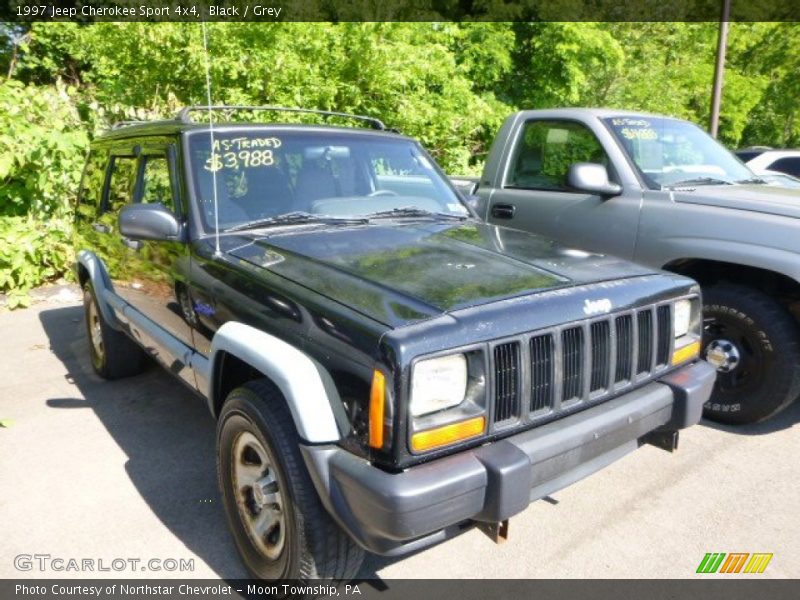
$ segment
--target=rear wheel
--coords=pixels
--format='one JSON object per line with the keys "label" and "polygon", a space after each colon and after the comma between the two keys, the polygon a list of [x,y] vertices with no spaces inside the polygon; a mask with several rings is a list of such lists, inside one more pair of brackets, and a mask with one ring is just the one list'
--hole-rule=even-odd
{"label": "rear wheel", "polygon": [[143,350],[124,333],[113,328],[106,322],[99,308],[95,292],[90,282],[84,285],[84,300],[85,319],[91,362],[96,373],[106,379],[116,379],[136,375],[142,371],[146,363],[146,355]]}
{"label": "rear wheel", "polygon": [[280,392],[268,380],[258,380],[233,390],[225,401],[219,421],[217,441],[218,475],[228,520],[238,550],[247,568],[254,577],[268,580],[291,579],[329,579],[346,580],[355,577],[365,554],[334,521],[323,507],[308,473],[299,448],[300,440],[290,413]]}
{"label": "rear wheel", "polygon": [[704,289],[704,330],[702,356],[717,368],[717,381],[710,399],[703,408],[706,418],[725,423],[738,424],[758,422],[775,414],[787,407],[800,394],[800,332],[794,319],[778,302],[758,290],[724,282]]}

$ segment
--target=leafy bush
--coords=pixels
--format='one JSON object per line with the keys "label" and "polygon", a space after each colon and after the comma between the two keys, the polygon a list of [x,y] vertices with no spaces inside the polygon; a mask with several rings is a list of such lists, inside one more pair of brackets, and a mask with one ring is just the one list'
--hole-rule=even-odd
{"label": "leafy bush", "polygon": [[55,86],[27,86],[12,79],[0,83],[0,215],[20,215],[31,214],[37,217],[65,214],[76,191],[89,138],[69,94],[70,90],[60,83]]}
{"label": "leafy bush", "polygon": [[0,222],[0,291],[8,293],[8,308],[25,307],[30,303],[29,290],[44,283],[63,276],[70,276],[70,268],[74,259],[74,252],[71,240],[72,232],[71,220],[63,217],[48,220],[46,224],[39,220],[31,217],[1,217]]}
{"label": "leafy bush", "polygon": [[0,268],[0,292],[8,293],[8,307],[26,306],[29,302],[28,292],[31,288],[68,274],[73,254],[71,242],[71,201],[77,188],[88,138],[66,87],[59,83],[54,86],[27,86],[12,79],[0,83],[0,216]]}

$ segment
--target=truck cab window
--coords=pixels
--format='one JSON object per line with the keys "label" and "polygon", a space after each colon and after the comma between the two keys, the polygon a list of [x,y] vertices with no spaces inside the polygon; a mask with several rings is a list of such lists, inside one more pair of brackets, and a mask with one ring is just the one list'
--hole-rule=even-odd
{"label": "truck cab window", "polygon": [[572,164],[580,162],[588,162],[609,165],[608,157],[599,142],[591,131],[582,124],[568,121],[528,121],[523,129],[512,164],[508,187],[562,191],[569,191],[566,181],[567,172]]}

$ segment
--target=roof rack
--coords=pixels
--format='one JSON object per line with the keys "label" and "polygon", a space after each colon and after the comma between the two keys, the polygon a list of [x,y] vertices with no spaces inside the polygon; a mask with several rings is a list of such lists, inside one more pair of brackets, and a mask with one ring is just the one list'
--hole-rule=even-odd
{"label": "roof rack", "polygon": [[289,112],[321,115],[348,118],[368,122],[373,129],[382,130],[386,130],[385,124],[380,120],[376,118],[366,116],[340,112],[318,110],[277,106],[267,106],[223,105],[211,106],[193,105],[184,107],[177,115],[176,119],[184,123],[193,123],[190,113],[200,111],[262,111]]}
{"label": "roof rack", "polygon": [[111,130],[114,130],[129,126],[148,123],[148,121],[140,120],[126,120],[117,122],[111,125]]}

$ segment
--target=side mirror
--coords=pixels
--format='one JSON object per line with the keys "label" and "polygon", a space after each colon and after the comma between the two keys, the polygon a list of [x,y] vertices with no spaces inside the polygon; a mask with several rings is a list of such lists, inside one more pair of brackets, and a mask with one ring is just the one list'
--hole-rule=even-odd
{"label": "side mirror", "polygon": [[607,169],[604,165],[593,163],[576,163],[571,165],[567,174],[567,184],[572,188],[576,190],[606,197],[618,195],[623,191],[620,185],[609,181]]}
{"label": "side mirror", "polygon": [[130,204],[123,207],[120,212],[118,221],[120,233],[125,237],[135,240],[176,241],[181,240],[181,226],[174,214],[162,204]]}

